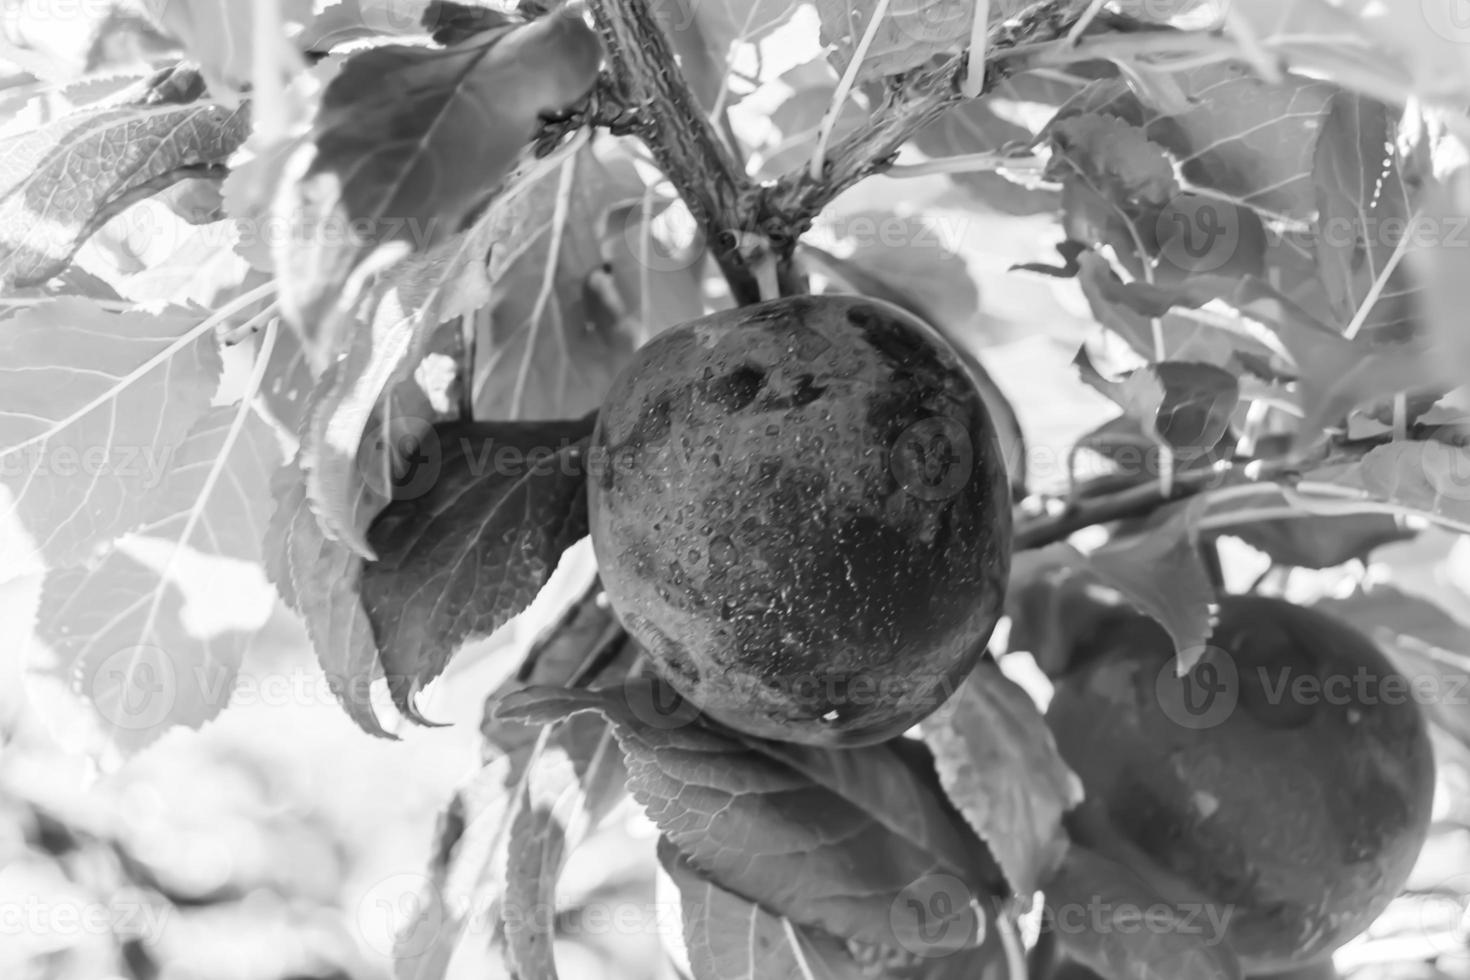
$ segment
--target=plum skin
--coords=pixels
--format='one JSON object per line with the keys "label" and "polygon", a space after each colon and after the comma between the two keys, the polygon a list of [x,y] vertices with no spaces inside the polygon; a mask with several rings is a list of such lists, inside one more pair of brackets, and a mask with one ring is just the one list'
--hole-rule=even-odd
{"label": "plum skin", "polygon": [[598,418],[589,455],[589,515],[593,545],[605,589],[624,626],[646,647],[659,676],[707,715],[736,730],[761,737],[826,746],[864,746],[894,737],[937,708],[973,668],[998,620],[1009,569],[1011,521],[1008,484],[997,438],[978,392],[947,343],[924,323],[891,305],[858,296],[790,297],[714,314],[664,332],[643,347],[614,383]]}
{"label": "plum skin", "polygon": [[[1196,698],[1206,682],[1238,699],[1218,723],[1184,724],[1165,705],[1164,685],[1179,685],[1166,700],[1188,690],[1173,674],[1174,645],[1162,628],[1141,614],[1110,619],[1080,646],[1073,670],[1059,680],[1047,717],[1063,756],[1080,778],[1107,831],[1098,838],[1080,841],[1127,863],[1145,860],[1208,899],[1234,908],[1225,933],[1247,973],[1271,973],[1319,960],[1366,928],[1405,884],[1428,831],[1434,784],[1433,760],[1424,715],[1397,673],[1371,640],[1338,619],[1270,597],[1227,596],[1204,659],[1191,671]],[[1234,682],[1220,679],[1224,651],[1234,668]],[[1114,833],[1126,842],[1120,852],[1107,838]]]}

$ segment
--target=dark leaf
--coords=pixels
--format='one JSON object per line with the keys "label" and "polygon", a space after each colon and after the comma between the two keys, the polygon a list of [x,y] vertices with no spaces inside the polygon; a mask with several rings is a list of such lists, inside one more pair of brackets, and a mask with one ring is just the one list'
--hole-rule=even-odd
{"label": "dark leaf", "polygon": [[555,423],[445,423],[433,427],[417,447],[414,470],[369,530],[369,540],[379,557],[363,569],[362,595],[395,703],[407,717],[419,719],[414,703],[418,690],[440,674],[451,657],[469,640],[488,636],[528,605],[551,575],[564,549],[586,534],[585,451],[593,419]]}
{"label": "dark leaf", "polygon": [[[990,926],[986,894],[995,892],[997,873],[986,854],[944,800],[933,774],[894,744],[847,750],[829,750],[743,738],[701,723],[690,705],[669,699],[672,693],[650,678],[634,678],[620,688],[602,692],[533,688],[510,695],[498,710],[503,717],[546,723],[579,711],[594,710],[610,720],[628,761],[630,790],[664,832],[710,880],[800,924],[817,926],[839,937],[906,949],[953,950],[976,944]],[[954,891],[961,901],[918,905],[922,918],[901,900],[936,889]]]}
{"label": "dark leaf", "polygon": [[1163,361],[1134,371],[1121,384],[1122,406],[1127,414],[1138,419],[1145,434],[1171,448],[1205,450],[1215,446],[1224,435],[1239,400],[1239,382],[1233,374],[1211,364],[1176,361]]}
{"label": "dark leaf", "polygon": [[[558,111],[581,98],[594,83],[601,55],[598,40],[579,15],[558,12],[526,25],[444,49],[389,44],[355,53],[327,87],[303,160],[301,175],[280,199],[295,234],[281,237],[274,251],[283,312],[310,337],[317,337],[354,270],[375,249],[391,245],[380,261],[429,250],[460,232],[494,195],[535,132],[541,113]],[[327,335],[324,346],[335,354],[333,338]]]}

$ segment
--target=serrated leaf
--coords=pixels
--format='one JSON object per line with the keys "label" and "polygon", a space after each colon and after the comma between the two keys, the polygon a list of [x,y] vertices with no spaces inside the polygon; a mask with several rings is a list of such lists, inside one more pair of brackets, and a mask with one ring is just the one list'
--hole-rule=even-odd
{"label": "serrated leaf", "polygon": [[600,57],[599,41],[579,15],[557,12],[522,26],[441,49],[401,45],[382,46],[355,53],[329,84],[302,159],[300,175],[277,198],[277,214],[302,231],[281,238],[273,253],[281,285],[280,299],[285,315],[311,338],[325,329],[324,347],[335,352],[329,313],[352,272],[373,249],[399,245],[407,252],[425,252],[453,237],[489,202],[534,134],[541,113],[559,111],[585,95],[595,80]]}
{"label": "serrated leaf", "polygon": [[[143,748],[177,725],[196,729],[219,714],[229,702],[250,631],[227,627],[201,633],[197,625],[184,619],[187,603],[200,600],[198,581],[190,582],[181,566],[168,570],[168,578],[135,555],[131,549],[117,548],[93,566],[56,569],[46,575],[37,622],[37,636],[51,648],[72,689],[93,705],[108,741],[127,752]],[[159,542],[171,554],[173,542]]]}
{"label": "serrated leaf", "polygon": [[1127,535],[1115,537],[1088,555],[1088,564],[1106,585],[1119,591],[1130,605],[1156,620],[1169,633],[1179,654],[1179,670],[1188,670],[1200,654],[1213,630],[1216,597],[1192,535],[1198,511],[1195,501],[1186,501],[1159,509],[1144,526]]}
{"label": "serrated leaf", "polygon": [[409,718],[419,717],[413,701],[421,687],[439,675],[464,642],[488,636],[531,603],[555,569],[563,551],[587,532],[585,450],[594,419],[557,423],[448,423],[435,426],[418,447],[412,494],[389,503],[369,530],[369,540],[379,558],[363,568],[362,596],[396,705]]}
{"label": "serrated leaf", "polygon": [[659,838],[658,859],[680,891],[684,943],[695,980],[868,980],[866,975],[844,944],[820,930],[793,923],[790,919],[774,915],[749,900],[712,882],[665,837]]}
{"label": "serrated leaf", "polygon": [[249,121],[245,108],[231,110],[210,103],[134,102],[80,110],[44,126],[0,140],[0,286],[15,287],[40,283],[61,271],[86,239],[124,206],[167,187],[200,168],[222,164],[248,135]]}
{"label": "serrated leaf", "polygon": [[1214,628],[1215,594],[1191,535],[1200,512],[1197,501],[1185,501],[1160,508],[1147,522],[1113,538],[1086,556],[1070,545],[1059,543],[1017,554],[1006,606],[1041,664],[1051,673],[1065,669],[1073,641],[1121,601],[1158,622],[1171,635],[1184,671],[1197,659]]}
{"label": "serrated leaf", "polygon": [[546,912],[556,907],[556,886],[570,854],[625,796],[626,769],[610,725],[594,714],[577,715],[558,725],[528,773],[508,839],[507,885],[499,916],[505,933],[506,963],[516,977],[555,980],[557,973],[553,955],[553,917]]}
{"label": "serrated leaf", "polygon": [[296,460],[279,470],[271,488],[277,502],[266,535],[267,568],[281,595],[302,617],[313,648],[335,697],[355,723],[369,734],[390,738],[377,716],[370,697],[370,684],[383,674],[360,593],[363,559],[344,545],[326,538],[308,503],[304,477]]}
{"label": "serrated leaf", "polygon": [[139,533],[177,542],[205,553],[254,562],[261,561],[263,540],[270,513],[270,477],[281,463],[281,449],[273,429],[248,408],[241,417],[240,406],[221,406],[209,410],[193,426],[173,456],[163,482],[151,499],[152,507]]}
{"label": "serrated leaf", "polygon": [[1413,696],[1434,721],[1465,745],[1470,746],[1470,714],[1464,695],[1470,688],[1470,626],[1426,598],[1413,595],[1391,585],[1377,583],[1341,599],[1324,599],[1312,607],[1342,619],[1374,639],[1404,675],[1419,685]]}
{"label": "serrated leaf", "polygon": [[[861,749],[829,750],[744,738],[699,723],[695,714],[670,705],[671,692],[650,678],[632,678],[619,689],[600,692],[531,688],[509,695],[496,710],[501,717],[546,723],[580,711],[596,711],[612,723],[629,768],[629,788],[664,833],[714,882],[798,923],[820,927],[839,937],[907,949],[950,950],[974,945],[990,930],[986,905],[998,882],[983,850],[954,815],[924,768],[932,763],[893,743]],[[894,902],[928,884],[960,891],[963,900],[924,910],[938,918],[919,921]]]}
{"label": "serrated leaf", "polygon": [[197,336],[197,319],[176,314],[108,313],[87,299],[65,298],[25,309],[0,325],[0,479],[11,489],[13,507],[47,562],[59,566],[83,560],[93,549],[136,527],[150,512],[152,496],[194,424],[206,410],[219,378],[220,360],[214,336]]}
{"label": "serrated leaf", "polygon": [[1174,905],[1128,868],[1081,847],[1072,846],[1059,872],[1045,885],[1048,907],[1059,910],[1102,909],[1107,917],[1092,928],[1069,928],[1058,931],[1059,943],[1069,955],[1100,974],[1104,980],[1241,980],[1240,964],[1219,936],[1210,936],[1197,920],[1203,917],[1197,907]]}
{"label": "serrated leaf", "polygon": [[1046,723],[1028,693],[1004,676],[992,660],[981,661],[954,697],[920,725],[923,737],[933,750],[942,785],[978,835],[987,842],[1015,894],[1030,897],[1058,865],[1068,845],[1061,815],[1082,801],[1082,785],[1061,758]]}

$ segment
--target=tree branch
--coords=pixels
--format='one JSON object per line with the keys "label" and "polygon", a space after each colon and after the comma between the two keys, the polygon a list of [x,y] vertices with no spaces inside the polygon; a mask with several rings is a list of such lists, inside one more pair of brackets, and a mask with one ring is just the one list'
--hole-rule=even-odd
{"label": "tree branch", "polygon": [[754,185],[736,167],[702,110],[678,67],[668,39],[646,0],[588,0],[625,105],[636,107],[635,128],[700,225],[707,244],[720,267],[738,304],[754,303],[760,299],[758,284],[741,248],[741,231],[748,231]]}
{"label": "tree branch", "polygon": [[[917,70],[890,80],[883,98],[864,125],[831,148],[821,177],[814,179],[805,166],[783,176],[774,185],[761,189],[757,214],[758,224],[784,259],[789,259],[798,237],[808,230],[813,219],[835,198],[866,177],[882,172],[892,165],[902,145],[954,105],[965,100],[960,84],[966,70],[967,58],[962,52],[933,69]],[[1009,49],[1052,41],[1066,36],[1076,18],[1075,3],[1048,3],[992,28],[983,91],[989,91],[1023,64],[1002,57]]]}

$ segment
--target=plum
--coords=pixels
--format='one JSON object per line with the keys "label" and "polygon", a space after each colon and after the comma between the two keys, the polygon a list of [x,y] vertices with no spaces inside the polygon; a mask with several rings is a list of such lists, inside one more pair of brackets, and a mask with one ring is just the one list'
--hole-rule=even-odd
{"label": "plum", "polygon": [[1047,717],[1063,756],[1081,778],[1089,799],[1072,823],[1079,841],[1186,895],[1221,905],[1230,916],[1226,935],[1247,973],[1272,973],[1318,961],[1366,927],[1403,886],[1427,834],[1435,780],[1424,714],[1407,684],[1372,641],[1339,619],[1277,599],[1257,596],[1224,596],[1217,625],[1201,660],[1183,677],[1177,676],[1174,644],[1160,626],[1144,615],[1112,616],[1079,642],[1069,673],[1060,678]]}
{"label": "plum", "polygon": [[654,668],[675,690],[716,721],[751,735],[817,745],[854,747],[893,738],[939,706],[977,662],[1000,614],[1010,559],[1010,497],[1002,455],[982,398],[949,345],[928,326],[897,307],[860,296],[793,296],[719,313],[667,330],[642,348],[614,384],[598,416],[590,455],[589,504],[592,539],[605,589],[624,626],[647,648]]}

